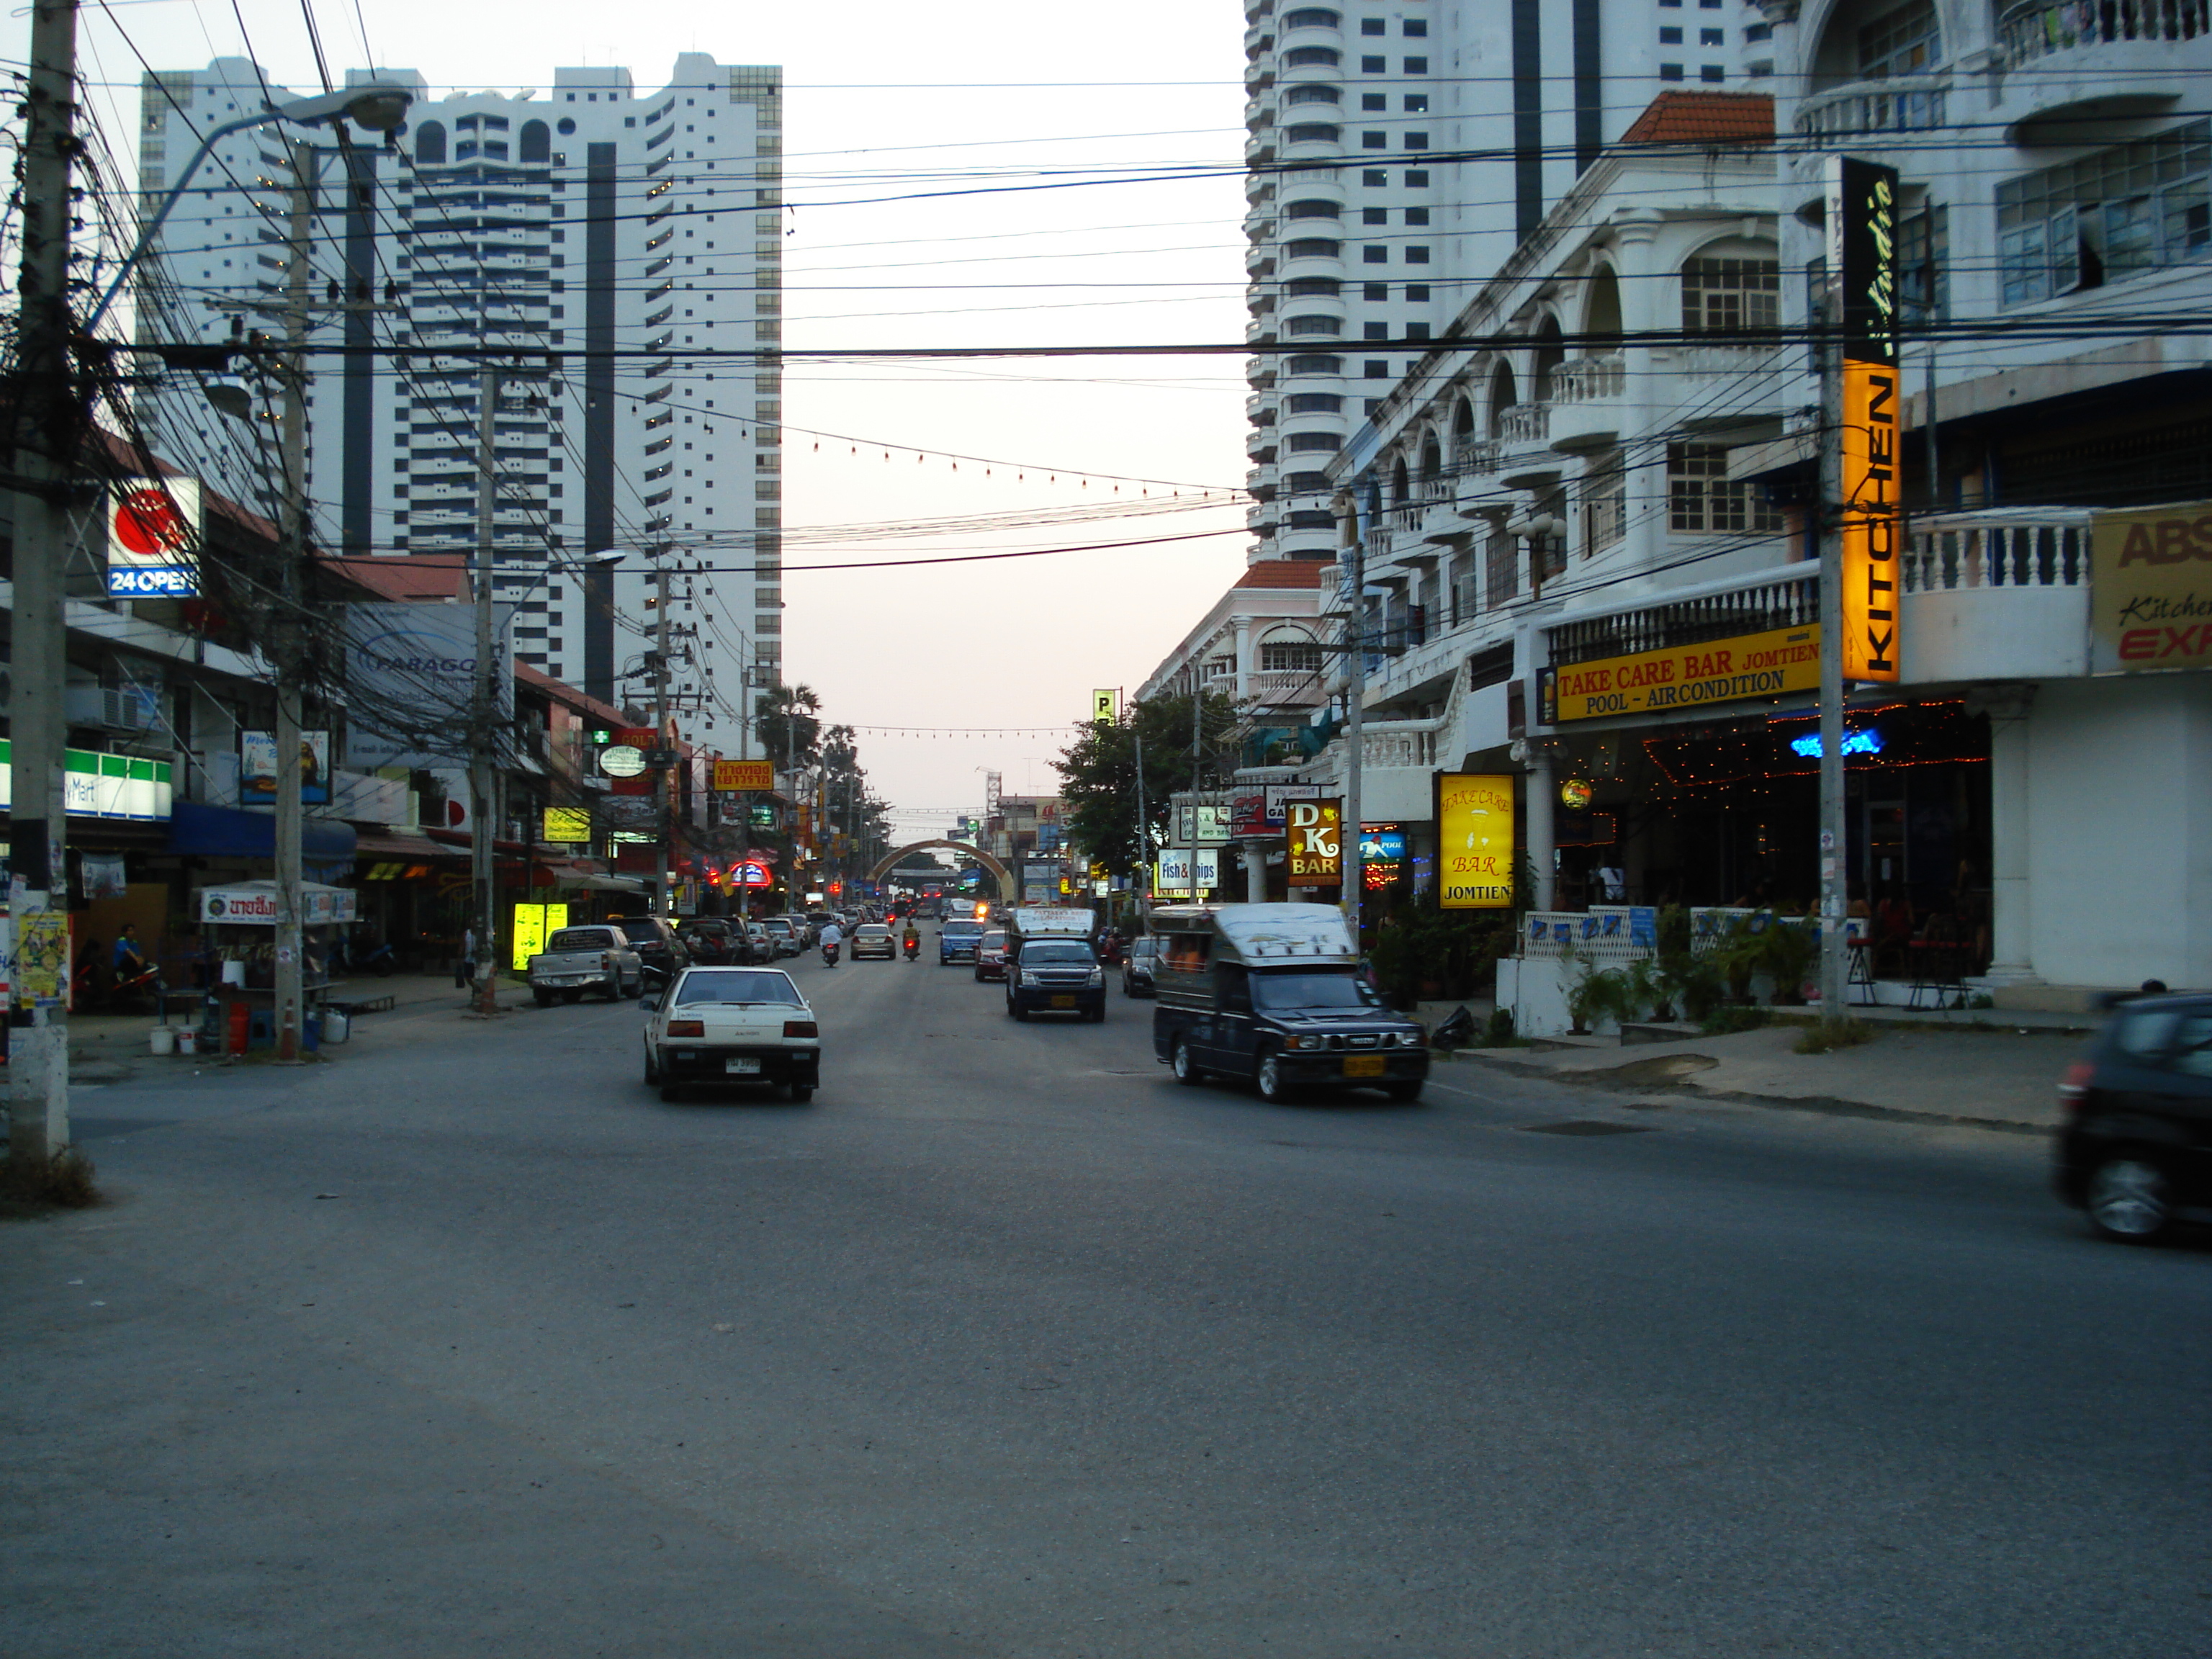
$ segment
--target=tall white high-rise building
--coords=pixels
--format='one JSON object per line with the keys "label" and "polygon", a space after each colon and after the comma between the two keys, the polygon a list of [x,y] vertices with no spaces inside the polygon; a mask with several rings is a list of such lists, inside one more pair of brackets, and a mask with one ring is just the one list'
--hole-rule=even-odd
{"label": "tall white high-rise building", "polygon": [[1746,0],[1246,0],[1248,216],[1249,436],[1252,558],[1333,556],[1336,538],[1323,468],[1419,357],[1376,343],[1425,340],[1459,313],[1606,146],[1616,142],[1659,93],[1676,85],[1762,88],[1771,67],[1769,24]]}
{"label": "tall white high-rise building", "polygon": [[[641,94],[620,68],[559,68],[549,92],[457,92],[436,98],[414,70],[350,70],[346,83],[398,82],[416,94],[407,123],[388,143],[271,123],[229,136],[191,179],[137,289],[142,336],[219,341],[243,328],[283,337],[295,143],[312,143],[318,178],[311,269],[310,492],[321,544],[353,556],[451,553],[475,544],[480,360],[496,352],[513,374],[496,417],[498,593],[515,608],[520,658],[608,701],[641,701],[651,569],[666,567],[681,656],[673,683],[734,738],[749,667],[781,672],[781,70],[685,53],[662,89]],[[210,130],[295,96],[243,58],[147,77],[143,91],[140,185],[150,209]],[[235,458],[241,441],[191,398],[167,390],[148,398],[149,429],[183,453]],[[582,560],[610,548],[632,553],[620,566]]]}

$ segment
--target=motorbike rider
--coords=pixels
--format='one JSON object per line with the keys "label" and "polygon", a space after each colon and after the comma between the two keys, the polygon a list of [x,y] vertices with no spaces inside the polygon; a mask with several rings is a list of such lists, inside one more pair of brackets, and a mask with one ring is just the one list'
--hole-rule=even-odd
{"label": "motorbike rider", "polygon": [[902,945],[908,960],[917,959],[921,943],[919,931],[913,919],[909,915],[902,936]]}
{"label": "motorbike rider", "polygon": [[123,923],[114,944],[112,966],[113,978],[118,984],[126,983],[146,971],[149,965],[142,953],[135,936],[135,924],[127,921]]}
{"label": "motorbike rider", "polygon": [[842,930],[834,917],[823,924],[819,938],[824,963],[831,967],[836,966],[839,947],[842,941]]}

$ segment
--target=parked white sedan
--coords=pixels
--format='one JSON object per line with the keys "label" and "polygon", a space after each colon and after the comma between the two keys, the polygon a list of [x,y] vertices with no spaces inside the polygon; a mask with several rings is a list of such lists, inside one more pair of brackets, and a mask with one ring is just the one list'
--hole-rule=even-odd
{"label": "parked white sedan", "polygon": [[659,1087],[663,1100],[674,1100],[686,1085],[765,1084],[781,1086],[794,1102],[808,1101],[819,1082],[820,1043],[816,1018],[789,975],[777,968],[695,966],[683,969],[666,990],[642,999],[645,1080]]}

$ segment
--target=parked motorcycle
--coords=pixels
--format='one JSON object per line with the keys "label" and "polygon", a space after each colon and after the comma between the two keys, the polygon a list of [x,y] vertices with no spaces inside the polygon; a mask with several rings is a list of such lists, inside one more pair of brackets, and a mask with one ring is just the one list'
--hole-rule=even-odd
{"label": "parked motorcycle", "polygon": [[332,951],[332,968],[343,975],[372,973],[380,977],[389,977],[398,968],[398,958],[392,945],[387,941],[358,951],[349,943],[340,940]]}

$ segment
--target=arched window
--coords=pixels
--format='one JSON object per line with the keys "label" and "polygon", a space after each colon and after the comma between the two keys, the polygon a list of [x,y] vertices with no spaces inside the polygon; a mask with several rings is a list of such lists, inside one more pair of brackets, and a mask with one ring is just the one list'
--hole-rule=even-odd
{"label": "arched window", "polygon": [[524,122],[519,136],[519,160],[524,162],[544,162],[550,161],[550,131],[545,122],[535,118]]}
{"label": "arched window", "polygon": [[1463,448],[1474,441],[1476,430],[1474,410],[1469,398],[1462,395],[1455,400],[1453,418],[1453,436],[1455,449]]}
{"label": "arched window", "polygon": [[1533,368],[1534,399],[1539,403],[1550,402],[1553,392],[1553,378],[1554,372],[1565,361],[1566,356],[1560,329],[1556,319],[1547,316],[1537,332]]}
{"label": "arched window", "polygon": [[442,164],[447,159],[447,136],[444,125],[437,121],[427,121],[417,126],[415,134],[415,160],[419,164]]}
{"label": "arched window", "polygon": [[1390,488],[1391,498],[1394,504],[1402,505],[1407,502],[1410,497],[1408,470],[1403,457],[1400,456],[1394,461],[1390,475]]}
{"label": "arched window", "polygon": [[1499,434],[1501,419],[1505,410],[1516,405],[1518,401],[1516,377],[1510,363],[1501,361],[1497,365],[1491,378],[1488,411],[1488,432],[1493,438]]}
{"label": "arched window", "polygon": [[1419,468],[1420,481],[1425,484],[1437,482],[1442,475],[1442,459],[1439,446],[1435,436],[1431,434],[1425,436],[1420,450]]}
{"label": "arched window", "polygon": [[1617,349],[1622,329],[1620,295],[1619,281],[1611,266],[1602,266],[1591,281],[1586,302],[1583,331],[1589,338],[1585,355],[1598,356]]}

